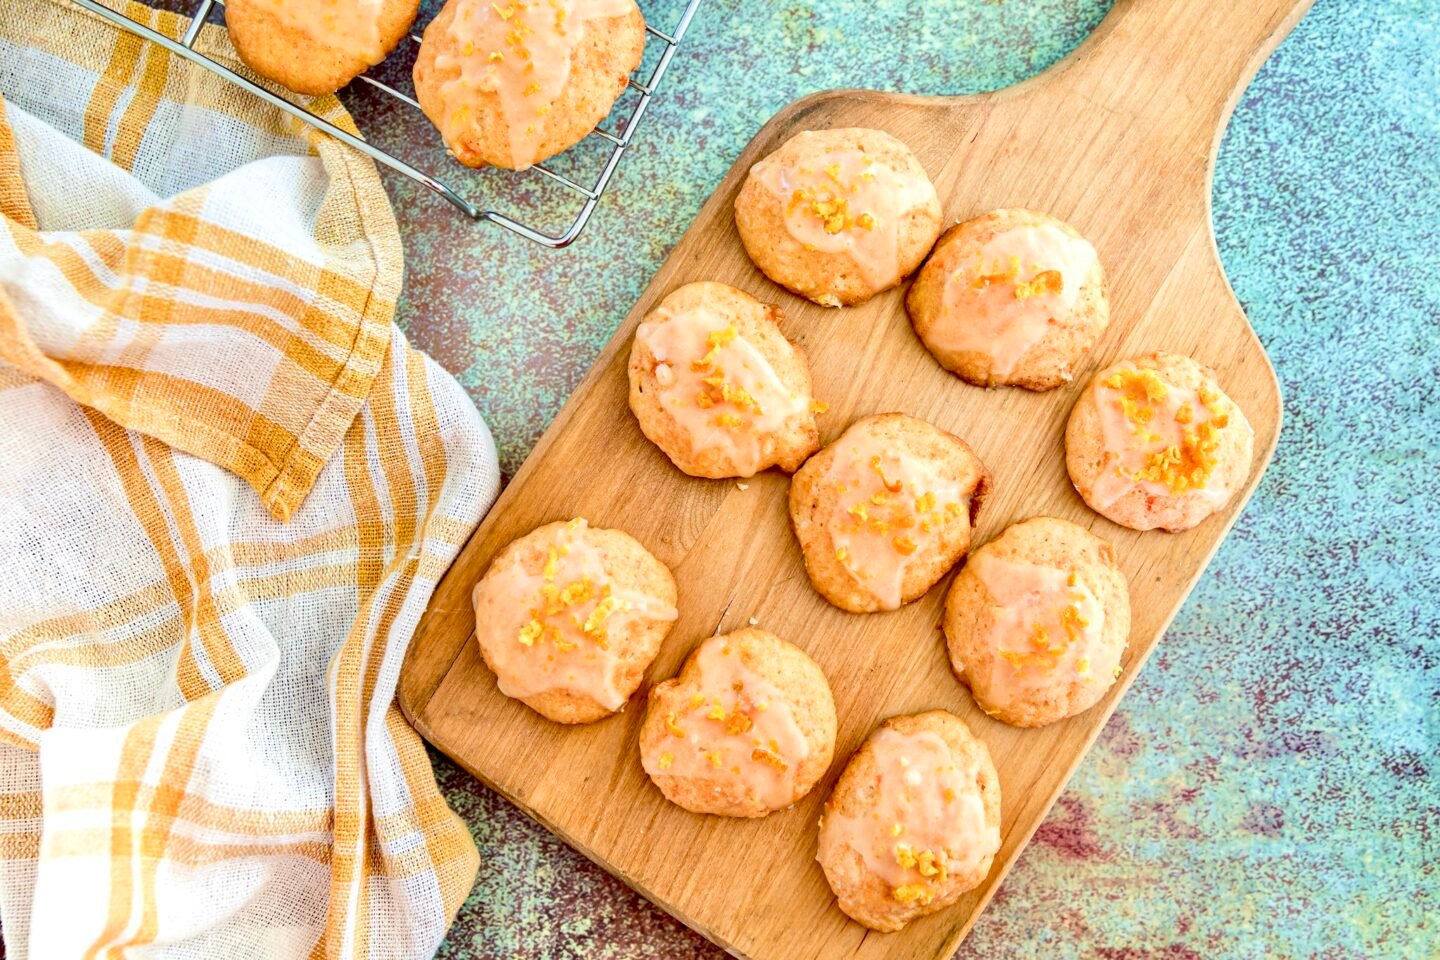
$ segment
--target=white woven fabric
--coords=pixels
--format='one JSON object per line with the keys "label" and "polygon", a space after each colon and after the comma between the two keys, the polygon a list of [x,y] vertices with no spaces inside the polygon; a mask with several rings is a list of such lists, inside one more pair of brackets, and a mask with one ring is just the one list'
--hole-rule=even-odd
{"label": "white woven fabric", "polygon": [[[398,235],[373,166],[182,62],[134,43],[59,0],[0,0],[0,386],[0,923],[10,960],[88,958],[421,958],[431,956],[472,883],[478,861],[469,834],[440,798],[423,748],[392,702],[403,653],[436,582],[498,491],[499,477],[492,440],[465,392],[389,323],[400,282]],[[232,56],[222,32],[209,30],[200,42],[212,56]],[[154,13],[156,27],[178,33],[177,19]],[[343,118],[333,99],[317,105]]]}

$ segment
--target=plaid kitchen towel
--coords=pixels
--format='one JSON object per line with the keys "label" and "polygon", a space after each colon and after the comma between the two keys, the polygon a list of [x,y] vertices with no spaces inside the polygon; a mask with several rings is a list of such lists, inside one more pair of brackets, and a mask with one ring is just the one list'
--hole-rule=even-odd
{"label": "plaid kitchen towel", "polygon": [[[499,478],[491,438],[462,389],[390,324],[403,270],[398,232],[373,164],[194,66],[59,0],[0,0],[0,704],[0,922],[9,958],[419,958],[431,955],[473,881],[478,861],[468,832],[439,797],[423,747],[392,704],[402,655],[436,581],[496,494]],[[126,12],[175,37],[183,21],[132,2]],[[234,64],[223,31],[207,27],[198,48]],[[333,97],[313,105],[341,125],[351,123]]]}

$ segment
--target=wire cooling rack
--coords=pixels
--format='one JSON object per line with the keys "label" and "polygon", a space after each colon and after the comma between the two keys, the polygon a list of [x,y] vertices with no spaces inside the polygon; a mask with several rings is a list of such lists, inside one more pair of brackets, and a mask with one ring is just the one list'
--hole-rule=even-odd
{"label": "wire cooling rack", "polygon": [[[495,210],[482,208],[438,175],[426,171],[342,129],[193,49],[206,20],[224,0],[197,0],[187,28],[178,41],[94,0],[73,0],[93,13],[222,77],[307,124],[346,143],[394,171],[433,190],[471,218],[494,223],[549,248],[562,248],[573,242],[586,226],[613,176],[702,1],[686,0],[676,26],[667,34],[646,23],[646,31],[662,46],[645,80],[630,76],[627,87],[638,95],[618,102],[605,124],[615,124],[627,101],[633,103],[623,124],[613,128],[597,127],[574,152],[598,162],[599,171],[587,188],[581,181],[585,172],[537,164],[524,173],[497,172],[507,176],[539,175],[584,198],[573,220],[565,230],[551,234]],[[378,68],[356,79],[407,109],[421,110],[416,99],[398,87],[408,84],[409,69],[420,44],[418,31],[380,66],[392,65],[384,79],[372,75]],[[450,173],[473,181],[485,175],[450,161],[454,168]],[[395,59],[406,60],[403,80],[392,76]],[[601,151],[582,149],[592,140],[604,144]],[[646,62],[651,62],[653,42],[647,45]],[[637,73],[646,71],[643,62]]]}

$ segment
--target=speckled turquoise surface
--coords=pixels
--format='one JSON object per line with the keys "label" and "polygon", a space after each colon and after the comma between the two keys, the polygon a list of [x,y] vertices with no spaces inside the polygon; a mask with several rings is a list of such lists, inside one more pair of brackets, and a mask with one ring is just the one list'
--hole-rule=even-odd
{"label": "speckled turquoise surface", "polygon": [[[1223,144],[1213,194],[1218,244],[1234,286],[1280,373],[1287,417],[1276,458],[1253,501],[1078,773],[960,952],[963,957],[1440,957],[1440,756],[1440,518],[1440,1],[1320,0],[1244,95]],[[934,3],[710,0],[612,191],[580,244],[559,254],[455,217],[434,197],[391,179],[411,270],[400,323],[468,387],[499,439],[506,473],[513,472],[748,139],[778,107],[812,90],[845,85],[953,94],[1008,86],[1064,56],[1102,17],[1106,4],[1077,0]],[[448,797],[470,824],[484,859],[478,883],[441,952],[442,958],[718,958],[719,951],[665,917],[437,755],[436,768]],[[428,137],[423,127],[389,112],[371,115],[366,129],[381,141]],[[564,217],[559,193],[513,186],[505,200]],[[655,0],[646,9],[663,25],[679,4]]]}

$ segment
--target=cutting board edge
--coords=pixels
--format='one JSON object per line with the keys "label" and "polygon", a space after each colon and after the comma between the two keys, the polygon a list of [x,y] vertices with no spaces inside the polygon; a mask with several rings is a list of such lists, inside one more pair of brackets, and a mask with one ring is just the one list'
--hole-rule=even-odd
{"label": "cutting board edge", "polygon": [[469,764],[456,752],[451,752],[423,723],[412,721],[406,707],[402,702],[401,711],[424,739],[471,776],[515,806],[528,817],[581,855],[640,895],[648,902],[727,953],[744,960],[746,956],[714,935],[701,924],[675,909],[635,878],[605,859],[588,845],[539,811],[523,798],[509,791],[478,769]]}

